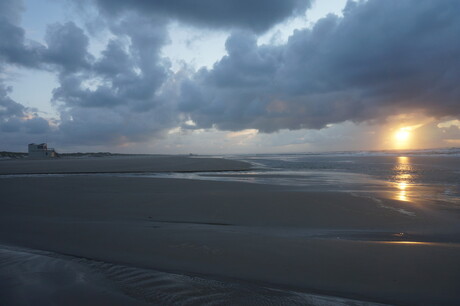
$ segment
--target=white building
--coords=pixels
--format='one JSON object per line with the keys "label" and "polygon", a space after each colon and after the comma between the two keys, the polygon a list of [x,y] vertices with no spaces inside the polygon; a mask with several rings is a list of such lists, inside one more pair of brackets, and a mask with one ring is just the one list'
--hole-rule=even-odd
{"label": "white building", "polygon": [[46,143],[38,144],[32,143],[28,145],[28,154],[29,158],[53,158],[57,156],[57,155],[56,151],[52,148],[48,148]]}

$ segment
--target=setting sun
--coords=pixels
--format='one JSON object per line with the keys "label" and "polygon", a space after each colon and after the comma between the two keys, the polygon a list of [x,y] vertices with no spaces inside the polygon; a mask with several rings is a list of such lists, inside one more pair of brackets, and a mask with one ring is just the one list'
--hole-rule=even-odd
{"label": "setting sun", "polygon": [[408,126],[397,129],[394,133],[392,137],[393,137],[393,148],[396,149],[406,149],[412,146],[413,142],[413,138],[412,131],[413,127],[409,126]]}
{"label": "setting sun", "polygon": [[395,139],[399,142],[404,142],[408,141],[410,136],[410,132],[406,129],[403,128],[398,131],[397,131],[395,135]]}

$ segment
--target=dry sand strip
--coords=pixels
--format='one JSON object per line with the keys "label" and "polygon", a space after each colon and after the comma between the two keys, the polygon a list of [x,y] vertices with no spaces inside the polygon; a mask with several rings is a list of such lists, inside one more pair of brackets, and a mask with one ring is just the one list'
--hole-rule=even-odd
{"label": "dry sand strip", "polygon": [[[215,278],[236,279],[304,292],[312,292],[348,298],[386,303],[452,305],[460,303],[460,248],[458,242],[440,239],[444,243],[426,243],[419,237],[459,237],[458,216],[432,212],[416,205],[412,208],[414,216],[405,215],[383,207],[371,200],[344,193],[293,192],[278,186],[222,182],[169,179],[77,176],[73,177],[11,177],[0,180],[0,243],[50,251],[110,263],[155,270],[197,274]],[[408,233],[419,238],[417,242],[393,243],[387,239],[362,237],[349,240],[350,231]],[[386,200],[385,206],[408,209],[407,204]],[[343,235],[315,236],[310,233],[329,230]]]}
{"label": "dry sand strip", "polygon": [[41,160],[26,159],[8,160],[0,161],[0,175],[11,174],[24,174],[81,173],[117,173],[166,172],[192,172],[205,171],[209,172],[216,171],[231,171],[246,170],[250,169],[251,165],[240,161],[217,158],[197,158],[185,156],[116,156],[99,158],[98,157],[88,158],[61,158]]}

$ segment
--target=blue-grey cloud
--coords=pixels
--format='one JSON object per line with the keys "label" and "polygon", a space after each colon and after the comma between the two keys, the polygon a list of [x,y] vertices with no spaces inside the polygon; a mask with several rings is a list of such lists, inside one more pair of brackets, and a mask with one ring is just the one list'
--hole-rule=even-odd
{"label": "blue-grey cloud", "polygon": [[17,134],[30,134],[28,133],[37,134],[42,134],[48,132],[50,129],[48,121],[33,113],[33,110],[29,109],[21,104],[14,101],[9,95],[11,89],[2,84],[0,79],[0,132],[2,135],[9,134],[13,137],[17,137]]}
{"label": "blue-grey cloud", "polygon": [[107,22],[114,38],[109,42],[99,59],[89,53],[89,38],[83,29],[72,22],[52,24],[48,26],[44,45],[26,39],[24,30],[20,26],[16,18],[6,18],[16,10],[20,11],[20,5],[13,5],[15,1],[1,2],[6,11],[0,12],[0,18],[5,23],[0,23],[0,32],[9,34],[0,44],[0,69],[8,65],[13,65],[56,72],[60,86],[53,90],[53,100],[62,115],[56,129],[51,130],[47,121],[26,107],[12,100],[8,95],[10,90],[0,81],[0,126],[3,133],[8,133],[8,138],[29,139],[27,135],[49,133],[49,139],[63,143],[94,144],[134,142],[161,135],[164,130],[176,125],[178,116],[173,107],[165,98],[168,94],[159,92],[160,87],[167,86],[169,73],[169,63],[159,56],[161,49],[168,40],[165,20],[161,17],[156,21],[131,13]]}
{"label": "blue-grey cloud", "polygon": [[26,110],[24,106],[14,101],[8,96],[10,90],[0,83],[0,131],[8,133],[20,131],[22,126],[23,120],[21,120],[25,115],[25,110]]}
{"label": "blue-grey cloud", "polygon": [[48,121],[38,116],[36,116],[24,121],[24,123],[26,130],[26,132],[33,134],[42,134],[46,133],[50,131],[50,127]]}
{"label": "blue-grey cloud", "polygon": [[281,129],[322,128],[329,124],[347,121],[361,122],[372,120],[383,120],[388,116],[406,112],[420,111],[432,116],[460,115],[460,91],[457,85],[460,81],[460,40],[454,39],[460,31],[460,21],[457,17],[460,7],[460,2],[453,0],[438,1],[430,0],[384,1],[370,0],[357,3],[350,1],[344,11],[344,17],[330,15],[318,21],[312,29],[296,30],[286,44],[281,46],[257,45],[255,34],[236,31],[228,40],[226,46],[228,54],[210,69],[203,69],[183,82],[179,109],[190,116],[197,124],[196,128],[215,126],[220,129],[233,130],[256,128],[264,132],[271,132]]}
{"label": "blue-grey cloud", "polygon": [[[103,10],[102,19],[112,37],[99,57],[89,53],[90,38],[85,30],[72,22],[49,25],[44,44],[28,41],[19,22],[21,7],[18,1],[6,0],[0,3],[0,65],[16,65],[55,72],[60,85],[53,91],[53,100],[60,111],[61,117],[56,129],[51,129],[45,120],[10,98],[6,87],[0,84],[0,123],[3,133],[51,133],[62,143],[92,144],[142,142],[154,137],[160,137],[169,129],[179,125],[191,129],[214,127],[218,129],[235,131],[250,128],[269,133],[283,129],[321,129],[332,123],[384,120],[389,116],[407,112],[425,112],[431,116],[460,116],[460,40],[456,39],[460,29],[460,22],[456,15],[460,10],[460,2],[455,0],[349,1],[342,17],[331,15],[319,20],[312,28],[296,30],[283,45],[257,45],[258,34],[276,23],[307,8],[309,1],[159,1],[85,1]],[[212,68],[172,73],[168,61],[161,56],[161,50],[168,42],[167,25],[172,18],[196,25],[235,29],[226,42],[227,55],[215,63]],[[191,118],[197,125],[188,124]]]}
{"label": "blue-grey cloud", "polygon": [[311,0],[234,0],[230,1],[226,0],[202,0],[198,1],[184,0],[161,0],[157,1],[141,0],[128,1],[118,0],[94,0],[102,10],[110,14],[115,15],[128,11],[133,11],[140,12],[147,15],[161,15],[195,25],[213,28],[243,28],[258,32],[265,31],[275,24],[295,15],[303,13],[310,5]]}
{"label": "blue-grey cloud", "polygon": [[85,35],[84,31],[72,22],[68,22],[65,24],[53,24],[48,26],[45,39],[47,44],[47,49],[42,50],[41,59],[43,62],[53,64],[67,71],[79,71],[86,68],[87,69],[91,65],[92,57],[87,50],[89,45],[89,38]]}
{"label": "blue-grey cloud", "polygon": [[[62,142],[68,140],[88,144],[108,143],[112,144],[145,141],[152,137],[160,137],[164,131],[177,125],[180,117],[175,110],[173,100],[166,100],[167,93],[163,93],[161,89],[166,87],[172,74],[169,70],[169,62],[160,56],[161,49],[169,39],[164,19],[154,21],[136,13],[129,13],[113,20],[108,20],[107,23],[113,36],[99,58],[88,61],[73,70],[61,70],[59,77],[60,86],[53,91],[53,100],[62,108],[60,130]],[[79,54],[85,54],[87,38],[78,40],[83,47]],[[72,36],[58,37],[64,44],[67,39],[75,41]]]}
{"label": "blue-grey cloud", "polygon": [[12,64],[30,67],[36,67],[39,63],[40,52],[42,48],[41,44],[27,41],[25,37],[25,30],[19,26],[20,18],[23,9],[21,1],[4,0],[0,2],[0,63],[5,62]]}

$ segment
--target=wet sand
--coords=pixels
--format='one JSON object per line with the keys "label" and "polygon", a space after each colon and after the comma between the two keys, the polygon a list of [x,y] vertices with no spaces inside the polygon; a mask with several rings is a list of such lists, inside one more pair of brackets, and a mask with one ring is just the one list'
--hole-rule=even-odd
{"label": "wet sand", "polygon": [[184,156],[124,156],[102,157],[72,158],[38,159],[30,159],[26,158],[22,159],[0,161],[0,174],[38,174],[61,173],[124,173],[129,172],[133,173],[148,172],[179,172],[212,171],[245,170],[250,168],[249,164],[243,162],[218,158],[195,158]]}
{"label": "wet sand", "polygon": [[[304,292],[374,302],[404,304],[458,304],[460,300],[460,244],[459,215],[453,211],[437,211],[416,203],[408,203],[387,199],[375,199],[346,193],[292,191],[288,187],[226,182],[124,177],[69,176],[65,177],[9,177],[0,179],[0,242],[3,246],[0,253],[0,294],[7,303],[15,299],[11,292],[41,293],[51,300],[68,301],[77,292],[91,288],[95,300],[108,301],[119,298],[134,303],[188,304],[225,303],[238,292],[240,304],[293,304],[322,303],[300,294]],[[95,276],[112,279],[118,274],[117,286],[99,286],[99,279],[86,278],[89,283],[69,282],[68,294],[56,296],[50,293],[70,272],[48,271],[61,265],[55,262],[40,265],[40,273],[53,272],[56,279],[39,279],[31,285],[28,276],[36,275],[23,263],[17,270],[17,263],[30,255],[19,256],[16,247],[49,251],[57,261],[78,262],[77,266],[70,265],[71,271],[99,267]],[[171,281],[165,290],[163,281],[149,283],[153,276],[147,276],[160,271],[170,276],[191,277],[186,285]],[[329,304],[348,303],[332,299]],[[155,298],[149,298],[149,292],[156,292]],[[103,265],[112,265],[119,268],[108,268]],[[216,292],[216,287],[227,289]]]}

